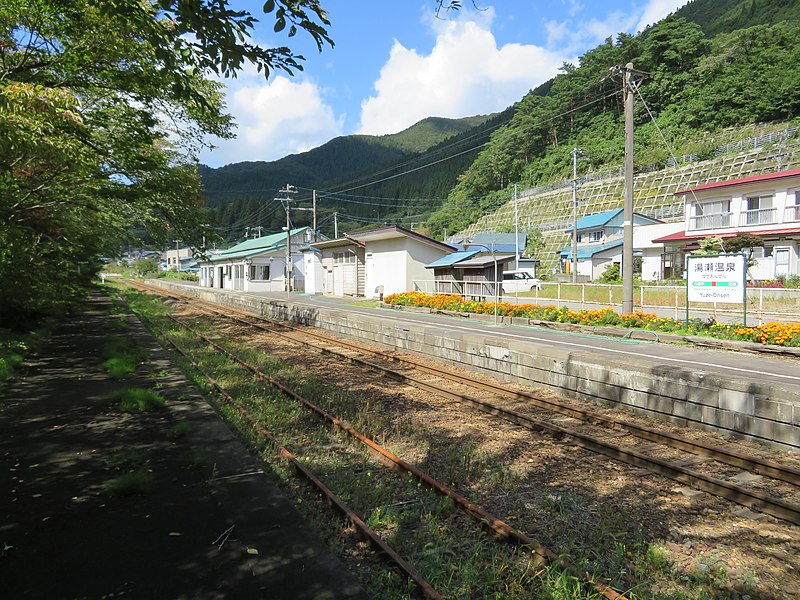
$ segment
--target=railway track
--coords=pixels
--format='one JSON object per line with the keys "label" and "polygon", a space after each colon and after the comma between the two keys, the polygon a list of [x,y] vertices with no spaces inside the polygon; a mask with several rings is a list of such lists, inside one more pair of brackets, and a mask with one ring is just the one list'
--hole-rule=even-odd
{"label": "railway track", "polygon": [[[317,406],[297,392],[263,372],[257,367],[224,347],[208,336],[196,330],[189,324],[173,316],[168,316],[171,321],[248,371],[260,380],[279,390],[283,395],[301,404],[321,418],[356,439],[385,464],[412,476],[436,493],[450,498],[459,509],[473,517],[479,526],[489,528],[495,537],[530,550],[534,567],[551,562],[565,569],[569,565],[551,550],[542,546],[528,536],[457,493],[421,470],[406,462],[371,439],[360,433],[352,426]],[[304,477],[312,483],[338,510],[344,514],[379,553],[391,560],[404,575],[415,584],[424,597],[435,599],[444,597],[407,561],[394,550],[328,486],[273,434],[265,428],[262,422],[210,374],[205,371],[189,352],[164,335],[164,339],[208,379],[211,385],[229,406],[262,437],[268,440],[289,463]],[[585,581],[601,596],[610,600],[626,600],[625,596],[586,574]],[[143,290],[149,289],[142,286],[135,286]]]}
{"label": "railway track", "polygon": [[[746,455],[738,451],[691,440],[685,437],[547,398],[522,389],[453,371],[394,351],[385,351],[325,334],[311,328],[298,326],[192,300],[192,304],[221,317],[270,334],[283,336],[300,345],[318,352],[332,354],[428,392],[460,402],[519,426],[539,432],[545,431],[586,449],[663,476],[746,507],[800,525],[800,470],[755,456]],[[153,292],[186,302],[186,296],[150,287]]]}

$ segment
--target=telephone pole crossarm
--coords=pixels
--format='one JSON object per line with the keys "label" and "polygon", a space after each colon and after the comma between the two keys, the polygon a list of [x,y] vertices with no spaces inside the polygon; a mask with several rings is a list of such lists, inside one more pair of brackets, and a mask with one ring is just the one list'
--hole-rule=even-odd
{"label": "telephone pole crossarm", "polygon": [[293,271],[291,261],[291,204],[293,201],[292,194],[297,194],[297,189],[293,186],[287,184],[286,188],[279,190],[279,192],[284,194],[284,197],[275,198],[284,206],[286,213],[286,220],[285,267],[284,271],[285,281],[285,289],[288,295],[292,288],[292,273]]}

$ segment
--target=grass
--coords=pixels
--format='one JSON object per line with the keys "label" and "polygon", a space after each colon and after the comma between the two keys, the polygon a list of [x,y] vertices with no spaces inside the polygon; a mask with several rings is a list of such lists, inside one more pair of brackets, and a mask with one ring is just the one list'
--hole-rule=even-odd
{"label": "grass", "polygon": [[114,379],[123,379],[135,373],[139,365],[147,359],[147,354],[137,347],[130,337],[123,335],[111,335],[104,340],[102,348],[102,354],[105,359],[101,364],[102,368],[108,372]]}
{"label": "grass", "polygon": [[122,388],[111,393],[105,400],[105,404],[116,404],[119,409],[123,412],[149,412],[159,410],[165,407],[166,403],[164,397],[152,390],[141,388]]}
{"label": "grass", "polygon": [[137,469],[148,462],[148,453],[140,449],[129,449],[119,452],[117,452],[105,459],[106,466],[111,469],[122,470],[130,470]]}
{"label": "grass", "polygon": [[193,427],[190,422],[185,420],[181,420],[176,423],[169,431],[169,437],[173,439],[181,438],[187,435],[192,431]]}
{"label": "grass", "polygon": [[14,371],[23,361],[25,356],[35,349],[41,341],[44,334],[52,327],[52,323],[46,321],[40,329],[35,331],[21,332],[17,332],[7,329],[0,328],[0,384],[12,378]]}
{"label": "grass", "polygon": [[114,478],[107,482],[104,487],[105,491],[111,495],[116,496],[121,496],[142,495],[147,493],[152,490],[155,484],[155,478],[153,474],[143,469],[138,469]]}

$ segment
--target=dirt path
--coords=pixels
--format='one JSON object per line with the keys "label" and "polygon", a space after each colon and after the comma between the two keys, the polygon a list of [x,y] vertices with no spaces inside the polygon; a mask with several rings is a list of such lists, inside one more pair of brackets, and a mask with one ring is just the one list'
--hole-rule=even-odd
{"label": "dirt path", "polygon": [[[39,354],[28,359],[20,377],[0,391],[0,573],[3,598],[138,598],[178,599],[268,598],[275,600],[367,598],[307,527],[278,488],[263,464],[251,458],[203,400],[195,394],[137,322],[128,321],[137,344],[151,352],[151,365],[127,381],[112,380],[100,367],[102,344],[116,318],[107,315],[110,300],[98,296],[89,300],[85,312],[60,327]],[[166,410],[125,414],[104,401],[108,393],[121,387],[158,388],[168,400]],[[140,493],[110,493],[109,484],[130,472],[142,473],[145,482]]]}

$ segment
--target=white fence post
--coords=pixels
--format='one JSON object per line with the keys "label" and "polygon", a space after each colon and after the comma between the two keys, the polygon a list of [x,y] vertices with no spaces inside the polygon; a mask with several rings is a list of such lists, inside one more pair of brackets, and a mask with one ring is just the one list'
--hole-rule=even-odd
{"label": "white fence post", "polygon": [[679,316],[679,293],[678,288],[679,287],[675,286],[675,320],[678,320]]}

